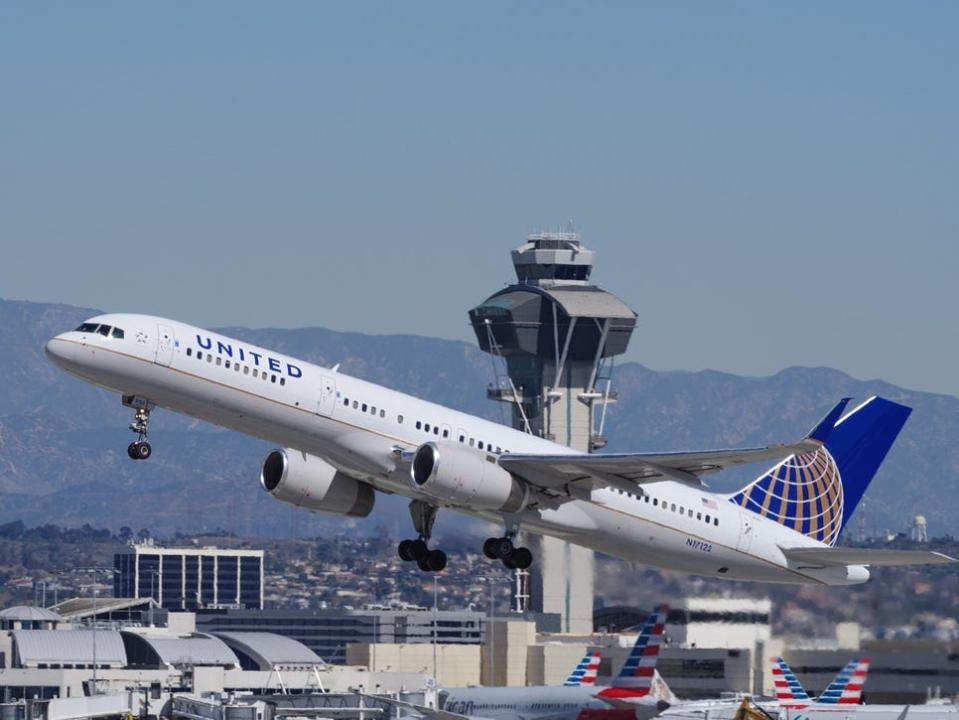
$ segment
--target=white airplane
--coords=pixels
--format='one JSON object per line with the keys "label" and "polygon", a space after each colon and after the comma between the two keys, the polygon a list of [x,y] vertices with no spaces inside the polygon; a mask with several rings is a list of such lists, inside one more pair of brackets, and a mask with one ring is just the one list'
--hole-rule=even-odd
{"label": "white airplane", "polygon": [[[531,565],[531,551],[513,544],[520,530],[555,536],[617,557],[717,578],[787,583],[854,584],[868,580],[868,565],[956,562],[936,552],[838,548],[836,541],[911,410],[882,398],[872,397],[841,418],[848,400],[842,400],[804,439],[791,444],[750,449],[660,453],[586,454],[526,433],[340,373],[190,325],[147,315],[108,314],[97,316],[49,340],[44,350],[53,363],[82,379],[118,393],[135,414],[131,428],[138,437],[127,449],[131,458],[147,459],[152,451],[146,437],[152,408],[159,406],[277,443],[281,448],[268,454],[260,473],[261,486],[275,498],[309,510],[364,517],[371,512],[377,491],[407,495],[416,538],[399,543],[399,554],[425,571],[443,570],[447,555],[428,546],[437,509],[446,507],[501,525],[505,535],[485,541],[484,553],[514,569]],[[699,477],[732,465],[761,461],[778,463],[740,491],[728,495],[709,492]]]}

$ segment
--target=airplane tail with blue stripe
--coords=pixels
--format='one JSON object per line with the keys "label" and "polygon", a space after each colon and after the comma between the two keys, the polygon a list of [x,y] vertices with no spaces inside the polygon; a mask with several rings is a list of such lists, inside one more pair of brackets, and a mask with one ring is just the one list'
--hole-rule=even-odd
{"label": "airplane tail with blue stripe", "polygon": [[835,546],[841,533],[911,412],[910,408],[879,397],[872,397],[841,418],[850,398],[842,399],[808,435],[808,439],[819,443],[819,447],[811,452],[790,456],[737,493],[728,497],[730,501],[830,546]]}
{"label": "airplane tail with blue stripe", "polygon": [[817,699],[816,704],[860,704],[862,692],[870,662],[869,658],[864,657],[852,661],[846,665]]}
{"label": "airplane tail with blue stripe", "polygon": [[668,606],[661,604],[649,617],[641,629],[633,648],[618,676],[614,680],[611,686],[600,692],[598,697],[606,699],[634,699],[648,696],[652,687],[660,648],[664,635]]}
{"label": "airplane tail with blue stripe", "polygon": [[774,685],[777,699],[781,702],[810,701],[810,697],[784,659],[780,657],[771,658]]}
{"label": "airplane tail with blue stripe", "polygon": [[596,681],[601,660],[601,655],[600,651],[588,651],[583,658],[570,674],[564,683],[564,686],[568,687],[584,685],[594,685]]}

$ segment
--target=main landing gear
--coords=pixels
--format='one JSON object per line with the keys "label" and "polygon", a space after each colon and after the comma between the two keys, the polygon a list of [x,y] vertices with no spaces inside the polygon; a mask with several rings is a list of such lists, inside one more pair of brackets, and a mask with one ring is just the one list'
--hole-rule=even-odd
{"label": "main landing gear", "polygon": [[438,508],[418,500],[412,500],[409,508],[414,527],[419,536],[414,540],[407,539],[400,542],[398,546],[398,554],[401,559],[408,562],[415,561],[420,569],[425,572],[439,572],[445,569],[447,562],[447,555],[440,549],[430,549],[428,545]]}
{"label": "main landing gear", "polygon": [[123,396],[122,400],[124,405],[135,409],[134,419],[128,428],[137,435],[137,440],[128,445],[128,455],[132,460],[146,460],[152,455],[152,448],[147,438],[150,415],[153,405],[147,400],[138,396]]}
{"label": "main landing gear", "polygon": [[509,570],[519,569],[527,569],[532,565],[533,559],[532,551],[525,547],[516,547],[513,541],[516,534],[508,533],[505,537],[495,538],[489,538],[484,542],[483,551],[488,559],[500,559]]}

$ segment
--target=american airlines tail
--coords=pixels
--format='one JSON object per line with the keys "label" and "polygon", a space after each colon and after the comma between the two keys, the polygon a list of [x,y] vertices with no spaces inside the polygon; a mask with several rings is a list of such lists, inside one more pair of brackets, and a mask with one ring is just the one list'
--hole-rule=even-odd
{"label": "american airlines tail", "polygon": [[911,412],[911,408],[877,397],[872,397],[840,419],[849,399],[843,399],[809,435],[810,439],[819,441],[822,446],[811,452],[790,456],[737,493],[729,496],[729,500],[761,516],[830,546],[835,546],[841,533]]}
{"label": "american airlines tail", "polygon": [[815,701],[820,704],[860,704],[862,692],[870,662],[869,658],[864,657],[852,661],[845,666],[830,684]]}
{"label": "american airlines tail", "polygon": [[652,687],[656,665],[663,638],[668,607],[662,604],[651,614],[642,628],[634,646],[621,671],[610,686],[599,693],[598,697],[605,699],[634,699],[648,696]]}
{"label": "american airlines tail", "polygon": [[810,697],[784,659],[779,656],[772,659],[772,671],[777,700],[783,703],[791,703],[799,701],[810,701]]}
{"label": "american airlines tail", "polygon": [[588,651],[583,658],[570,674],[564,683],[566,687],[585,685],[594,685],[597,678],[601,660],[601,655],[600,651]]}

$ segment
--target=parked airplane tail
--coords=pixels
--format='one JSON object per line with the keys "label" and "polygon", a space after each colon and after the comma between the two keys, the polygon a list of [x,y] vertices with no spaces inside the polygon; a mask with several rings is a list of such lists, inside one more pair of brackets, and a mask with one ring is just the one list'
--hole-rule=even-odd
{"label": "parked airplane tail", "polygon": [[864,657],[852,661],[845,666],[831,683],[814,702],[821,704],[860,704],[862,692],[870,662],[869,658]]}
{"label": "parked airplane tail", "polygon": [[811,452],[790,456],[740,491],[728,497],[732,502],[826,544],[833,546],[911,412],[910,408],[879,397],[872,397],[840,419],[849,399],[842,399],[809,434],[808,438],[822,444]]}
{"label": "parked airplane tail", "polygon": [[633,648],[621,671],[610,686],[599,693],[600,698],[640,698],[650,694],[660,647],[662,643],[668,610],[668,606],[661,604],[649,617],[641,629]]}
{"label": "parked airplane tail", "polygon": [[564,683],[565,686],[594,685],[597,677],[601,659],[601,655],[600,651],[588,651],[583,658],[570,674]]}
{"label": "parked airplane tail", "polygon": [[777,700],[781,702],[802,701],[809,701],[810,697],[784,659],[780,657],[772,657],[772,671]]}

